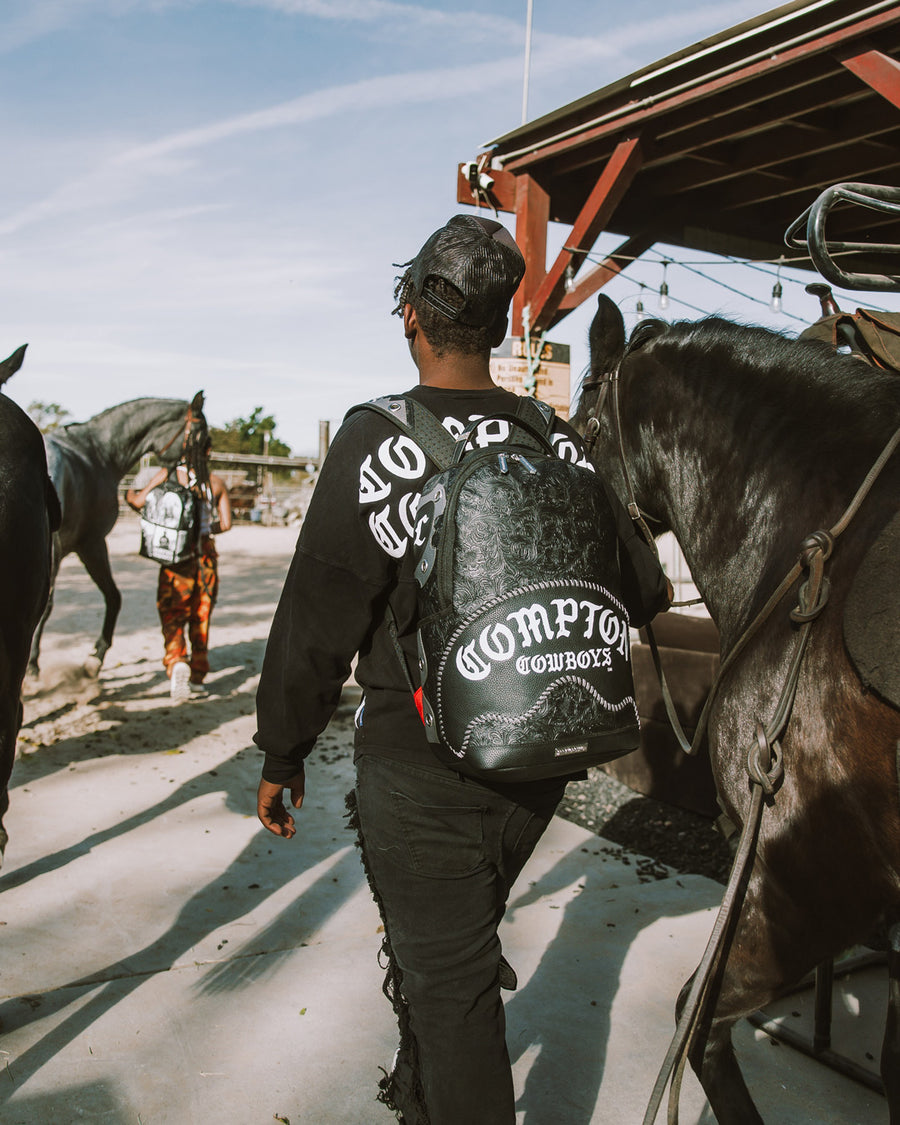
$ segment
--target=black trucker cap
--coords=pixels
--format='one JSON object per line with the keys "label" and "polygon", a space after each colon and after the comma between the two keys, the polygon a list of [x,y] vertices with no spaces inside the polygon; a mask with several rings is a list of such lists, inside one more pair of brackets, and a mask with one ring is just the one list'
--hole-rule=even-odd
{"label": "black trucker cap", "polygon": [[[507,312],[510,301],[525,272],[524,258],[511,235],[501,223],[490,219],[468,215],[456,215],[430,237],[409,265],[405,277],[412,294],[419,296],[440,313],[452,320],[471,327],[491,327]],[[463,301],[460,306],[448,303],[429,285],[433,278],[441,278],[457,291]]]}

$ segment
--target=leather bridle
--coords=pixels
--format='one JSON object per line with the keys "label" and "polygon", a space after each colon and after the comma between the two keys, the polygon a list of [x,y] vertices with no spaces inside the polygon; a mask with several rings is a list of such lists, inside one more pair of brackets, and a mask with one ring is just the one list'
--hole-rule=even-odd
{"label": "leather bridle", "polygon": [[182,455],[187,447],[188,440],[193,424],[201,422],[201,417],[194,414],[192,406],[189,406],[185,418],[185,422],[183,427],[180,426],[173,436],[158,452],[158,456],[162,457],[175,442],[179,436],[182,436]]}
{"label": "leather bridle", "polygon": [[611,409],[615,441],[626,488],[626,508],[629,515],[655,553],[658,553],[655,539],[646,521],[659,524],[663,522],[642,510],[637,503],[629,466],[625,452],[619,405],[619,383],[621,361],[614,369],[601,375],[589,377],[582,382],[582,393],[599,389],[598,399],[588,412],[589,418],[585,428],[584,443],[589,457],[600,431],[600,419],[607,397],[611,397]]}

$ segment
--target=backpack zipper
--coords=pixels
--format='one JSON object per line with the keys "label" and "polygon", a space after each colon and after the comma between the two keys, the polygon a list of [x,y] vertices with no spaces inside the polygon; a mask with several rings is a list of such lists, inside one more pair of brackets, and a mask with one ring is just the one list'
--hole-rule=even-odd
{"label": "backpack zipper", "polygon": [[528,472],[533,475],[537,473],[537,470],[531,462],[521,454],[513,453],[511,456],[523,466],[526,470]]}

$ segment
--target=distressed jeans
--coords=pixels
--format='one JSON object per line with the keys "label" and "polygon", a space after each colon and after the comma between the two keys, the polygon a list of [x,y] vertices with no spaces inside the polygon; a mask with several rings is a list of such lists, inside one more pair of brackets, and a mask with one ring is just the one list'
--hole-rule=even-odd
{"label": "distressed jeans", "polygon": [[[407,1125],[514,1125],[515,1115],[512,1075],[505,1039],[505,1018],[499,987],[500,941],[497,933],[511,887],[551,819],[566,786],[563,781],[499,792],[445,769],[363,755],[357,763],[357,804],[364,859],[382,912],[389,945],[400,974],[400,988],[408,1013],[414,1048],[403,1047],[395,1065],[391,1098]],[[416,1095],[415,1066],[428,1112],[423,1112]]]}

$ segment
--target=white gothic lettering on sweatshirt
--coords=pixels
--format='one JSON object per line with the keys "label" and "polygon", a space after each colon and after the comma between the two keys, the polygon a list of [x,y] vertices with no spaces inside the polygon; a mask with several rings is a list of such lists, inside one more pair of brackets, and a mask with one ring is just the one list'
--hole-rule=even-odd
{"label": "white gothic lettering on sweatshirt", "polygon": [[[382,441],[375,452],[366,455],[359,467],[359,504],[364,509],[371,509],[367,515],[368,527],[376,543],[391,558],[402,559],[414,534],[416,511],[420,497],[421,486],[433,471],[424,453],[415,441],[406,434],[399,433]],[[475,429],[468,448],[482,448],[509,441],[511,426],[505,419],[489,418]],[[566,432],[551,433],[551,440],[559,458],[594,471],[593,466],[573,439]],[[442,425],[457,439],[470,424],[484,415],[472,414],[466,419],[459,419],[451,415],[444,417]]]}

